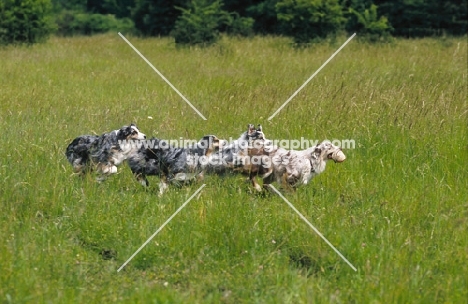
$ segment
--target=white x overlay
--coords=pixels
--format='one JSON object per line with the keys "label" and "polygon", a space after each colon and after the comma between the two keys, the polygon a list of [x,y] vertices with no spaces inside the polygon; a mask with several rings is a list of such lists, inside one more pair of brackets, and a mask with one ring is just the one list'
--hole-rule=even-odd
{"label": "white x overlay", "polygon": [[183,95],[179,92],[165,76],[154,67],[152,63],[147,60],[128,40],[124,37],[124,35],[119,32],[119,36],[140,56],[160,77],[181,97],[203,120],[207,120],[195,106]]}
{"label": "white x overlay", "polygon": [[203,184],[184,204],[179,207],[173,215],[166,220],[151,237],[147,239],[145,243],[124,263],[116,272],[120,272],[137,254],[155,237],[172,219],[190,202],[206,185],[207,184]]}
{"label": "white x overlay", "polygon": [[319,230],[314,227],[294,206],[294,205],[287,200],[275,187],[270,184],[269,187],[275,191],[294,211],[298,214],[301,219],[305,222],[330,246],[354,271],[358,271],[357,270],[340,252],[322,235]]}
{"label": "white x overlay", "polygon": [[[150,236],[116,272],[120,272],[143,248],[167,225],[207,184],[203,184],[184,204],[179,207],[173,215],[166,220],[151,237]],[[204,120],[207,120],[195,106],[173,86],[171,82],[148,61],[119,31],[119,36],[149,65],[185,102]],[[324,64],[310,77],[306,81],[294,94],[276,110],[276,112],[268,118],[269,121],[275,117],[311,80],[349,43],[356,35],[355,32]],[[279,195],[299,216],[307,224],[311,227],[313,231],[321,237],[354,271],[358,271],[313,225],[277,190],[272,184],[268,186]]]}
{"label": "white x overlay", "polygon": [[355,32],[334,54],[324,63],[322,65],[312,76],[307,79],[305,83],[297,90],[292,94],[290,98],[279,107],[276,112],[268,118],[269,121],[273,119],[293,98],[314,78],[322,69],[329,62],[335,57],[335,55],[339,53],[348,43],[350,41],[356,36]]}

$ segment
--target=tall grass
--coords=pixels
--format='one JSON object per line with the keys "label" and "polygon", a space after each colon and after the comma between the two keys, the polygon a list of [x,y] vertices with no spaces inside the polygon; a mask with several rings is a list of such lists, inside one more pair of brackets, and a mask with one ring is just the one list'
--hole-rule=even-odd
{"label": "tall grass", "polygon": [[[7,47],[0,50],[0,129],[0,212],[0,299],[5,302],[76,302],[99,303],[107,301],[170,303],[252,303],[321,303],[325,302],[352,303],[423,303],[434,302],[463,303],[467,297],[468,224],[467,127],[467,39],[444,39],[396,40],[393,44],[369,45],[353,41],[271,121],[266,120],[340,45],[318,45],[305,49],[292,49],[288,40],[280,38],[225,39],[211,48],[176,48],[168,39],[129,39],[209,120],[204,121],[115,34],[87,38],[52,38],[48,43],[31,47]],[[326,171],[306,186],[285,195],[359,270],[354,272],[277,197],[255,195],[241,176],[207,176],[204,190],[118,274],[117,269],[201,184],[172,189],[162,197],[157,197],[157,179],[153,177],[149,191],[141,188],[124,165],[117,174],[99,185],[91,175],[81,179],[73,175],[63,151],[73,138],[82,134],[100,134],[134,121],[145,134],[167,139],[197,139],[208,133],[222,138],[237,137],[248,123],[263,123],[266,135],[272,139],[354,139],[357,148],[345,151],[348,158],[343,164],[329,164]]]}

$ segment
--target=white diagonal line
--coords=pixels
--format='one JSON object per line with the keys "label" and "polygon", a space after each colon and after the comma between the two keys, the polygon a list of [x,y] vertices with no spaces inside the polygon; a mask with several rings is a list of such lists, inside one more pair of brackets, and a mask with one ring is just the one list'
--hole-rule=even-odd
{"label": "white diagonal line", "polygon": [[298,214],[302,220],[306,222],[326,243],[347,263],[354,271],[358,271],[357,270],[340,252],[322,235],[305,217],[287,200],[275,187],[270,184],[269,186]]}
{"label": "white diagonal line", "polygon": [[203,184],[183,205],[177,209],[177,211],[155,232],[130,258],[116,271],[119,272],[148,244],[165,226],[183,209],[206,185],[207,184]]}
{"label": "white diagonal line", "polygon": [[202,119],[207,120],[195,106],[184,96],[176,89],[168,79],[164,77],[164,75],[157,70],[135,47],[119,32],[120,37],[141,57],[164,81],[185,101]]}
{"label": "white diagonal line", "polygon": [[310,81],[311,80],[317,75],[326,64],[333,59],[335,55],[339,53],[347,44],[351,39],[353,39],[356,34],[357,33],[354,33],[328,60],[308,79],[280,108],[278,108],[276,112],[267,119],[270,120],[272,119],[287,105]]}

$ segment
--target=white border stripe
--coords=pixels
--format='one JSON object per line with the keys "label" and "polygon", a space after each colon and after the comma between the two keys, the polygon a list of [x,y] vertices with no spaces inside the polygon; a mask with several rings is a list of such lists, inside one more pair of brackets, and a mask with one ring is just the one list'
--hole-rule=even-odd
{"label": "white border stripe", "polygon": [[348,264],[354,271],[358,271],[357,270],[340,252],[322,235],[305,217],[287,200],[274,186],[270,184],[269,187],[273,189],[293,210],[299,215],[301,219],[307,223],[327,244]]}
{"label": "white border stripe", "polygon": [[138,254],[155,236],[173,219],[190,201],[206,186],[206,185],[207,184],[203,184],[183,205],[177,209],[177,211],[155,232],[134,254],[116,271],[119,272]]}
{"label": "white border stripe", "polygon": [[271,116],[268,119],[269,121],[275,117],[295,96],[317,75],[326,64],[333,59],[335,55],[339,53],[348,43],[348,42],[355,37],[356,33],[354,33],[328,60],[308,79],[280,108]]}
{"label": "white border stripe", "polygon": [[188,105],[204,120],[207,120],[195,106],[193,106],[191,102],[184,96],[170,83],[168,79],[167,79],[140,53],[119,31],[118,35],[136,52],[153,70],[171,87]]}

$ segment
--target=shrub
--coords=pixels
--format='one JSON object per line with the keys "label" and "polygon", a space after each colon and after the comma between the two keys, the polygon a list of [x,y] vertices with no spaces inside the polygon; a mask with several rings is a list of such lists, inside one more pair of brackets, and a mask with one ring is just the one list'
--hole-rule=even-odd
{"label": "shrub", "polygon": [[132,19],[135,23],[135,27],[144,35],[150,36],[167,35],[174,29],[175,22],[181,14],[181,10],[174,7],[185,6],[186,0],[135,0],[135,7],[132,12]]}
{"label": "shrub", "polygon": [[45,41],[54,30],[53,21],[51,17],[52,5],[50,0],[2,0],[0,3],[0,44],[9,44],[22,43],[31,44]]}
{"label": "shrub", "polygon": [[57,17],[56,21],[58,28],[57,34],[65,36],[80,35],[89,35],[111,31],[132,31],[134,28],[133,22],[128,18],[118,19],[111,15],[92,14],[70,11],[64,11]]}
{"label": "shrub", "polygon": [[238,13],[234,12],[229,14],[230,17],[228,18],[226,26],[226,32],[231,35],[244,36],[249,36],[253,35],[253,31],[254,19],[249,17],[240,17]]}
{"label": "shrub", "polygon": [[118,18],[131,18],[131,12],[135,5],[135,0],[86,0],[86,11],[89,12],[101,14],[105,15],[109,14],[114,15]]}
{"label": "shrub", "polygon": [[390,33],[392,29],[389,23],[387,18],[383,16],[378,17],[377,10],[377,6],[372,4],[369,9],[366,9],[361,13],[351,8],[349,10],[351,16],[348,19],[349,29],[359,32],[360,36],[373,42],[381,40],[388,40],[390,37]]}
{"label": "shrub", "polygon": [[192,45],[196,44],[207,45],[211,44],[217,41],[219,37],[220,28],[228,28],[232,23],[232,16],[227,12],[222,10],[222,1],[216,1],[212,3],[202,0],[194,0],[188,9],[177,8],[183,12],[176,22],[174,29],[171,34],[175,39],[176,44],[185,44]]}
{"label": "shrub", "polygon": [[67,10],[85,12],[88,4],[88,0],[51,0],[53,6],[53,10],[55,14],[57,14],[64,10]]}
{"label": "shrub", "polygon": [[322,39],[335,34],[342,28],[345,20],[341,7],[338,0],[281,0],[276,6],[278,20],[280,21],[283,33],[293,37],[296,43],[305,43]]}
{"label": "shrub", "polygon": [[279,0],[266,0],[257,4],[249,6],[247,9],[247,14],[255,20],[253,27],[255,32],[263,34],[276,34],[280,33],[280,27],[278,23],[276,5]]}
{"label": "shrub", "polygon": [[468,1],[466,0],[405,0],[376,0],[375,3],[379,6],[379,11],[383,12],[388,18],[390,23],[394,29],[391,33],[397,36],[413,37],[434,36],[447,34],[462,35],[466,35],[468,28]]}

